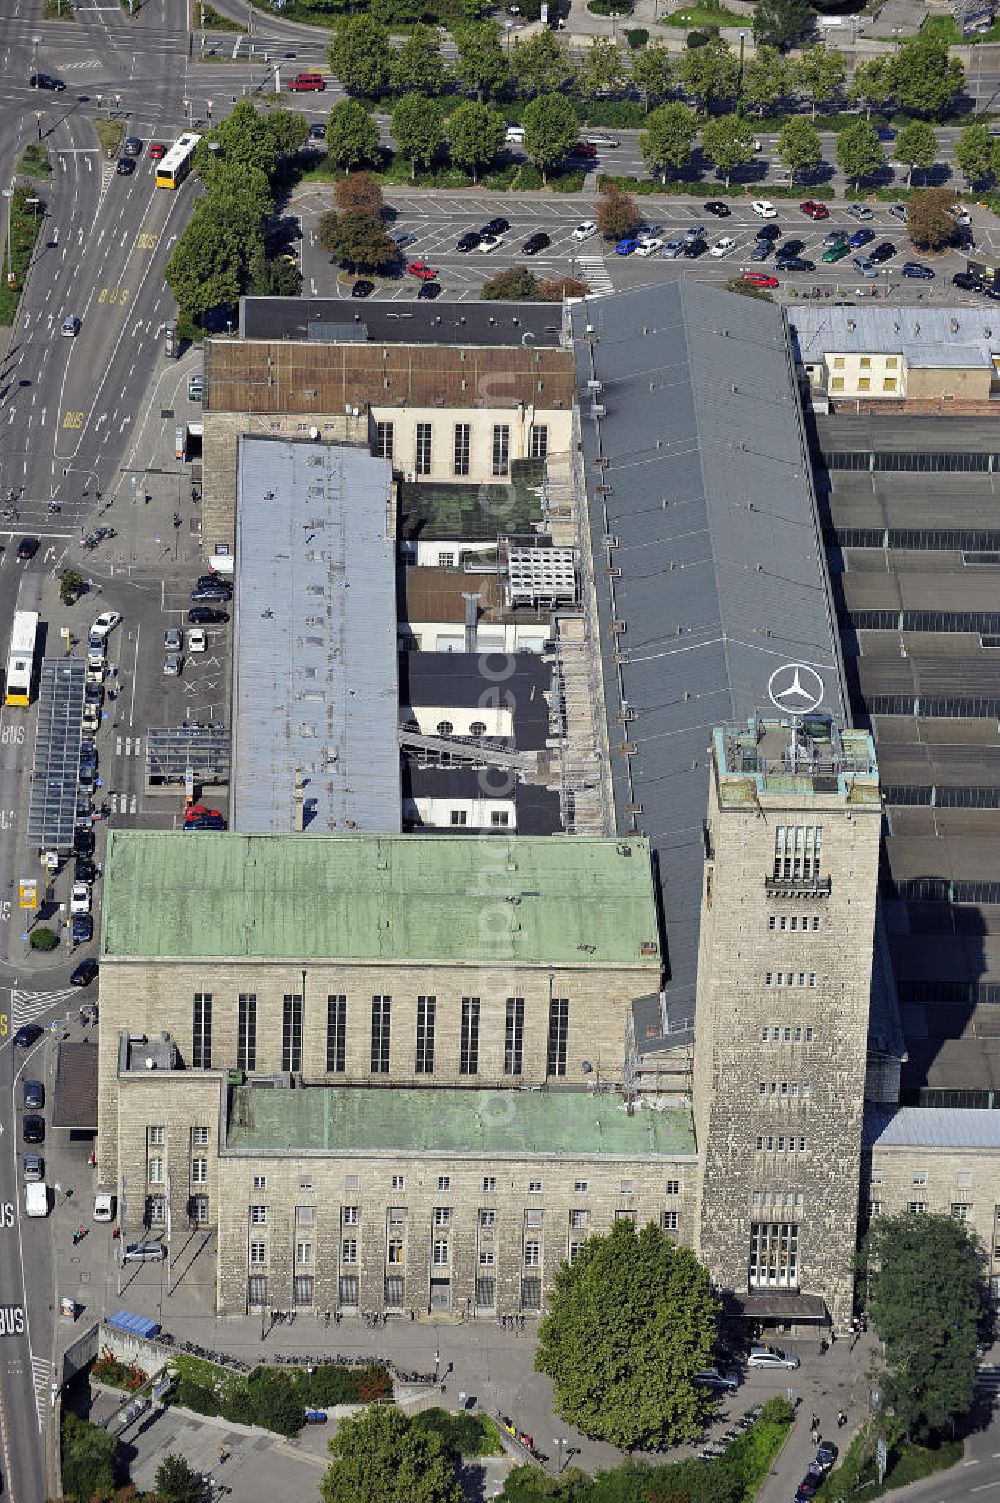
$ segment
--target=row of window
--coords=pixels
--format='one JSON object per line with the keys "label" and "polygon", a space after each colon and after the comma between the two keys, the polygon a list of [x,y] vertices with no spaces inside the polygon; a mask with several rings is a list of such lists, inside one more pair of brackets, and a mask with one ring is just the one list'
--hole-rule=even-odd
{"label": "row of window", "polygon": [[[254,1226],[268,1226],[269,1206],[265,1203],[252,1203],[248,1209],[249,1223]],[[347,1205],[341,1208],[341,1226],[356,1227],[361,1224],[361,1206]],[[433,1225],[439,1229],[452,1226],[452,1206],[433,1207]],[[590,1214],[588,1208],[574,1208],[568,1212],[570,1228],[586,1229]],[[313,1225],[315,1217],[315,1206],[299,1205],[294,1208],[296,1225]],[[479,1208],[478,1221],[481,1228],[496,1227],[496,1208]],[[389,1207],[387,1213],[389,1226],[400,1226],[405,1223],[407,1207]],[[527,1226],[541,1226],[543,1213],[541,1208],[524,1209],[524,1219]],[[666,1195],[680,1195],[681,1184],[680,1179],[668,1179],[665,1186]],[[620,1180],[619,1194],[634,1195],[634,1180]],[[437,1188],[442,1192],[451,1192],[450,1176],[438,1176]],[[541,1180],[528,1180],[528,1194],[541,1194],[543,1188]],[[483,1192],[491,1193],[496,1191],[496,1177],[483,1178]],[[254,1176],[254,1189],[266,1190],[266,1176]],[[586,1193],[588,1181],[576,1181],[576,1192]],[[396,1175],[393,1189],[403,1189],[402,1177]],[[632,1211],[620,1211],[619,1215],[634,1215]]]}
{"label": "row of window", "polygon": [[770,1096],[780,1099],[809,1099],[811,1095],[811,1085],[809,1081],[802,1082],[790,1081],[759,1081],[759,1096],[764,1097]]}
{"label": "row of window", "polygon": [[[681,1194],[681,1182],[680,1178],[668,1178],[665,1183],[665,1192],[668,1196]],[[267,1174],[253,1174],[252,1182],[254,1191],[266,1191],[268,1183]],[[483,1193],[495,1193],[497,1189],[497,1180],[495,1176],[484,1176],[482,1182]],[[451,1175],[439,1175],[437,1179],[438,1192],[451,1192]],[[405,1187],[405,1175],[394,1173],[391,1177],[391,1187],[393,1191],[403,1191]],[[634,1180],[622,1179],[619,1183],[619,1194],[630,1195],[635,1193]],[[589,1188],[589,1180],[577,1178],[574,1182],[574,1194],[586,1194]],[[542,1193],[543,1181],[539,1178],[531,1178],[527,1184],[528,1193]],[[359,1175],[346,1175],[345,1187],[348,1191],[360,1189]],[[313,1182],[311,1177],[299,1177],[299,1191],[313,1191]],[[356,1219],[349,1224],[356,1224],[361,1209],[357,1207],[344,1207],[344,1213],[349,1213]],[[157,1141],[162,1145],[164,1128],[149,1128],[149,1134],[159,1134]]]}
{"label": "row of window", "polygon": [[[165,1169],[165,1161],[161,1155],[155,1154],[147,1157],[147,1182],[152,1185],[165,1183],[166,1178]],[[190,1181],[195,1184],[205,1184],[208,1180],[208,1161],[206,1157],[195,1156],[190,1162]]]}
{"label": "row of window", "polygon": [[[886,356],[882,357],[884,369],[894,370],[898,368],[899,356]],[[844,356],[835,356],[833,360],[833,369],[842,370],[846,368],[846,360]],[[861,356],[858,360],[859,369],[872,369],[872,359],[868,356]]]}
{"label": "row of window", "polygon": [[[885,394],[895,393],[899,390],[898,377],[883,377],[881,384],[881,392]],[[867,393],[873,391],[871,377],[859,377],[852,385],[852,389],[862,393]],[[831,376],[830,381],[830,391],[835,392],[841,392],[845,390],[845,378],[841,376]]]}
{"label": "row of window", "polygon": [[[345,1311],[359,1310],[360,1284],[358,1274],[343,1273],[339,1276],[337,1294],[338,1308]],[[250,1309],[268,1309],[272,1302],[267,1274],[253,1273],[248,1278],[247,1296]],[[527,1312],[539,1312],[542,1306],[542,1281],[536,1274],[521,1278],[520,1309]],[[406,1301],[405,1278],[401,1275],[387,1275],[384,1280],[383,1292],[385,1307],[390,1310],[404,1310]],[[312,1308],[315,1298],[314,1276],[296,1272],[292,1282],[292,1301],[297,1308]],[[496,1281],[490,1276],[475,1279],[475,1303],[477,1311],[490,1312],[496,1309]],[[431,1279],[431,1308],[450,1309],[450,1281],[446,1278]],[[426,1298],[426,1290],[422,1290],[420,1300]]]}
{"label": "row of window", "polygon": [[770,914],[768,920],[768,927],[770,931],[789,932],[815,932],[819,930],[821,925],[821,919],[819,915],[780,915]]}
{"label": "row of window", "polygon": [[[146,1198],[145,1206],[144,1223],[148,1226],[166,1226],[166,1196],[153,1195]],[[189,1219],[194,1225],[201,1226],[207,1225],[209,1221],[209,1197],[204,1194],[197,1194],[187,1199],[187,1212]]]}
{"label": "row of window", "polygon": [[784,1152],[791,1153],[807,1151],[807,1138],[803,1136],[788,1135],[757,1135],[755,1142],[756,1152]]}
{"label": "row of window", "polygon": [[[371,998],[370,1073],[388,1075],[390,1068],[392,996],[378,993]],[[295,1073],[302,1069],[303,995],[286,993],[283,1000],[281,1070]],[[435,995],[422,995],[417,998],[414,1074],[434,1073],[437,1002]],[[346,1066],[347,996],[330,994],[327,998],[326,1067],[327,1073],[344,1073]],[[568,998],[551,998],[549,1005],[547,1071],[552,1076],[566,1075],[569,1009]],[[238,994],[237,1067],[249,1071],[257,1069],[257,997],[255,993]],[[481,999],[477,997],[462,997],[459,1074],[478,1074]],[[192,1068],[212,1068],[212,993],[195,993],[193,1005],[192,1040]],[[523,1073],[524,997],[511,997],[506,1000],[504,1075],[518,1076]]]}
{"label": "row of window", "polygon": [[822,826],[786,826],[778,825],[775,831],[775,843],[773,877],[782,880],[814,879],[819,877],[822,845]]}
{"label": "row of window", "polygon": [[776,1025],[762,1028],[762,1042],[769,1043],[813,1042],[814,1032],[812,1025]]}
{"label": "row of window", "polygon": [[[452,447],[452,474],[461,477],[470,475],[472,424],[458,421],[454,424]],[[510,424],[494,424],[492,432],[492,474],[496,477],[504,477],[509,473],[510,457]],[[421,422],[416,424],[414,469],[417,475],[429,475],[432,469],[433,423]],[[382,421],[375,424],[375,456],[392,460],[396,459],[395,428],[393,421]],[[544,424],[532,425],[530,436],[530,457],[537,460],[546,458],[548,451],[548,426]]]}
{"label": "row of window", "polygon": [[[165,1125],[150,1125],[147,1129],[147,1143],[150,1148],[161,1147],[165,1145]],[[209,1142],[209,1126],[195,1126],[190,1129],[192,1147],[207,1147]]]}

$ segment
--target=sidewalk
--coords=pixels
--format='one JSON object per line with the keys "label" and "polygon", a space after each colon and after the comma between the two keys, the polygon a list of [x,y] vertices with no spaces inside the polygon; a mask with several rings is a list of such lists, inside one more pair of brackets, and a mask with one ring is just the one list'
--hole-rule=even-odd
{"label": "sidewalk", "polygon": [[[791,1431],[759,1493],[757,1503],[790,1503],[817,1450],[810,1437],[810,1421],[814,1413],[819,1419],[822,1438],[834,1441],[842,1454],[868,1414],[868,1383],[866,1377],[874,1350],[875,1338],[868,1332],[853,1347],[850,1336],[841,1336],[821,1355],[818,1342],[796,1343],[795,1347],[803,1361],[803,1367],[789,1376],[801,1399]],[[838,1430],[837,1414],[841,1409],[847,1414],[847,1425]],[[799,1381],[804,1370],[808,1375],[806,1382]]]}

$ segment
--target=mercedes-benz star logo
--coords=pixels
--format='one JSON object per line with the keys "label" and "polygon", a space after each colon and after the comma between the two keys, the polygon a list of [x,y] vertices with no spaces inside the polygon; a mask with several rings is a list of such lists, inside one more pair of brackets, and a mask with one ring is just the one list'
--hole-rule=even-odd
{"label": "mercedes-benz star logo", "polygon": [[824,684],[819,674],[805,663],[786,663],[774,671],[768,680],[768,695],[773,705],[786,713],[797,715],[805,715],[816,709],[822,703],[825,693]]}

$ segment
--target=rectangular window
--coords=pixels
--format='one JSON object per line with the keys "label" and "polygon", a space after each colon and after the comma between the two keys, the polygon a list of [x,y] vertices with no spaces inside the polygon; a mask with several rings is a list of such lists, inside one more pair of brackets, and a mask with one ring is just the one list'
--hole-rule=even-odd
{"label": "rectangular window", "polygon": [[481,1267],[492,1267],[495,1263],[495,1254],[494,1250],[484,1249],[479,1251],[479,1263]]}
{"label": "rectangular window", "polygon": [[148,1202],[148,1214],[150,1226],[161,1226],[165,1224],[166,1216],[166,1202],[164,1196],[151,1196]]}
{"label": "rectangular window", "polygon": [[885,377],[883,380],[883,391],[887,393],[895,392],[897,388],[897,378],[893,377]]}
{"label": "rectangular window", "polygon": [[359,1297],[359,1281],[357,1275],[340,1275],[338,1287],[339,1301],[341,1308],[357,1308]]}
{"label": "rectangular window", "polygon": [[203,1069],[210,1069],[212,1061],[212,993],[195,993],[193,1001],[192,1060],[192,1068]]}
{"label": "rectangular window", "polygon": [[385,1278],[385,1302],[387,1307],[391,1309],[401,1309],[405,1301],[405,1278],[401,1275],[392,1275]]}
{"label": "rectangular window", "polygon": [[454,429],[454,475],[459,476],[467,476],[470,472],[470,449],[471,427],[470,423],[456,423]]}
{"label": "rectangular window", "polygon": [[437,566],[441,568],[453,568],[455,565],[455,554],[451,551],[439,551],[437,561]]}
{"label": "rectangular window", "polygon": [[389,1074],[391,1011],[391,995],[374,995],[372,999],[371,1042],[371,1073]]}
{"label": "rectangular window", "polygon": [[535,459],[543,459],[547,458],[549,434],[547,424],[534,424],[531,429],[530,450],[530,458]]}
{"label": "rectangular window", "polygon": [[163,1146],[165,1142],[165,1128],[161,1125],[156,1125],[148,1127],[147,1138],[149,1146]]}
{"label": "rectangular window", "polygon": [[449,1259],[449,1243],[447,1238],[435,1238],[433,1242],[432,1261],[434,1267],[443,1267],[448,1265]]}
{"label": "rectangular window", "polygon": [[394,1190],[401,1191],[405,1189],[405,1176],[396,1174],[391,1177],[391,1188]]}
{"label": "rectangular window", "polygon": [[587,1229],[588,1212],[584,1209],[574,1209],[569,1212],[569,1222],[571,1229]]}
{"label": "rectangular window", "polygon": [[252,1188],[259,1191],[266,1190],[267,1186],[267,1179],[266,1175],[260,1175],[254,1174],[252,1181]]}
{"label": "rectangular window", "polygon": [[540,1278],[532,1276],[522,1278],[521,1295],[521,1305],[523,1310],[541,1310],[542,1283]]}
{"label": "rectangular window", "polygon": [[510,429],[508,424],[494,425],[493,431],[492,476],[507,476],[509,468],[509,447]]}
{"label": "rectangular window", "polygon": [[481,1209],[479,1213],[479,1225],[484,1228],[494,1227],[496,1222],[496,1213],[494,1209]]}
{"label": "rectangular window", "polygon": [[312,1205],[297,1205],[295,1208],[295,1222],[297,1226],[313,1226],[315,1223],[315,1207]]}
{"label": "rectangular window", "polygon": [[923,1214],[926,1209],[926,1203],[923,1201],[912,1201],[908,1203],[908,1212],[912,1214]]}
{"label": "rectangular window", "polygon": [[509,812],[506,810],[491,810],[491,827],[496,828],[505,828],[509,826]]}
{"label": "rectangular window", "polygon": [[428,423],[417,423],[416,430],[415,468],[417,475],[429,475],[431,471],[432,445],[432,425]]}
{"label": "rectangular window", "polygon": [[208,1159],[199,1157],[192,1160],[191,1173],[192,1183],[199,1184],[207,1183],[208,1175]]}
{"label": "rectangular window", "polygon": [[495,1279],[491,1277],[476,1278],[475,1290],[476,1308],[484,1310],[490,1310],[495,1308]]}
{"label": "rectangular window", "polygon": [[775,849],[773,875],[777,880],[817,880],[820,874],[822,842],[822,826],[779,826],[775,829]]}
{"label": "rectangular window", "polygon": [[451,1223],[451,1207],[436,1207],[434,1210],[434,1227],[449,1227]]}
{"label": "rectangular window", "polygon": [[311,1307],[314,1299],[314,1281],[312,1276],[296,1274],[293,1279],[293,1304],[298,1307]]}
{"label": "rectangular window", "polygon": [[342,1239],[341,1254],[341,1262],[347,1264],[356,1264],[358,1260],[358,1245],[357,1238],[353,1237],[347,1237]]}
{"label": "rectangular window", "polygon": [[927,1171],[915,1170],[912,1176],[912,1182],[914,1186],[926,1186],[927,1182]]}
{"label": "rectangular window", "polygon": [[388,1222],[390,1227],[396,1227],[401,1228],[405,1226],[406,1216],[406,1207],[390,1207],[388,1214]]}
{"label": "rectangular window", "polygon": [[844,391],[845,379],[843,376],[835,376],[831,378],[830,386],[832,391]]}
{"label": "rectangular window", "polygon": [[355,1205],[343,1206],[342,1213],[342,1224],[345,1226],[355,1226],[359,1224],[360,1220],[360,1208]]}
{"label": "rectangular window", "polygon": [[450,812],[450,824],[454,827],[464,827],[467,825],[468,817],[467,811],[462,809],[452,809]]}
{"label": "rectangular window", "polygon": [[569,999],[564,998],[550,998],[547,1062],[547,1074],[557,1076],[565,1076],[566,1072]]}
{"label": "rectangular window", "polygon": [[313,1245],[311,1241],[297,1240],[296,1245],[295,1262],[299,1265],[308,1265],[312,1263]]}
{"label": "rectangular window", "polygon": [[381,458],[392,460],[394,452],[394,424],[390,421],[377,422],[375,428],[375,456]]}
{"label": "rectangular window", "polygon": [[871,388],[871,381],[870,377],[859,377],[858,382],[858,390],[861,392],[868,392]]}
{"label": "rectangular window", "polygon": [[195,1126],[192,1130],[192,1141],[194,1146],[199,1147],[207,1147],[209,1139],[209,1128],[206,1126]]}
{"label": "rectangular window", "polygon": [[195,1224],[199,1226],[207,1225],[209,1221],[209,1200],[207,1195],[199,1194],[192,1197],[192,1218]]}
{"label": "rectangular window", "polygon": [[951,1203],[951,1216],[955,1219],[963,1222],[968,1220],[972,1208],[970,1204],[966,1203]]}
{"label": "rectangular window", "polygon": [[834,369],[841,370],[845,368],[845,359],[841,356],[835,356],[833,362]]}
{"label": "rectangular window", "polygon": [[678,1230],[678,1225],[679,1213],[675,1211],[663,1211],[661,1214],[661,1226],[664,1231],[670,1232],[674,1232]]}
{"label": "rectangular window", "polygon": [[403,1264],[403,1241],[399,1238],[394,1237],[388,1239],[387,1248],[387,1262],[390,1266]]}
{"label": "rectangular window", "polygon": [[478,1056],[480,1009],[480,997],[462,997],[460,1052],[460,1075],[474,1075],[478,1073]]}
{"label": "rectangular window", "polygon": [[302,1062],[303,999],[301,994],[285,994],[283,1001],[282,1046],[282,1071],[297,1072],[301,1070]]}
{"label": "rectangular window", "polygon": [[250,1221],[251,1225],[267,1225],[267,1215],[268,1209],[266,1205],[258,1204],[250,1205]]}
{"label": "rectangular window", "polygon": [[792,1223],[753,1222],[751,1226],[751,1238],[748,1277],[749,1288],[797,1288],[798,1276],[798,1224]]}
{"label": "rectangular window", "polygon": [[164,1162],[163,1158],[158,1156],[148,1158],[147,1173],[148,1184],[158,1184],[164,1182]]}
{"label": "rectangular window", "polygon": [[258,1274],[249,1276],[248,1281],[248,1304],[254,1308],[264,1308],[268,1307],[267,1276]]}
{"label": "rectangular window", "polygon": [[251,1072],[256,1069],[257,1003],[256,993],[240,993],[238,997],[237,1067]]}
{"label": "rectangular window", "polygon": [[483,1180],[483,1193],[495,1193],[496,1189],[496,1179],[492,1176],[486,1176]]}
{"label": "rectangular window", "polygon": [[538,1194],[542,1193],[543,1185],[541,1180],[537,1179],[529,1180],[528,1187],[528,1192]]}
{"label": "rectangular window", "polygon": [[508,997],[506,1003],[504,1075],[518,1075],[522,1073],[523,1055],[524,997]]}
{"label": "rectangular window", "polygon": [[450,1192],[451,1187],[450,1182],[450,1176],[446,1175],[438,1176],[437,1183],[437,1187],[440,1192]]}
{"label": "rectangular window", "polygon": [[578,1240],[572,1240],[569,1244],[569,1250],[568,1261],[571,1266],[579,1256],[584,1244]]}
{"label": "rectangular window", "polygon": [[540,1242],[535,1239],[527,1239],[524,1245],[524,1260],[525,1266],[532,1267],[537,1267],[540,1263]]}
{"label": "rectangular window", "polygon": [[574,1184],[574,1193],[587,1193],[588,1189],[588,1181],[584,1180],[576,1180]]}
{"label": "rectangular window", "polygon": [[434,1064],[436,997],[432,995],[417,997],[415,1074],[433,1074]]}
{"label": "rectangular window", "polygon": [[680,1181],[677,1179],[669,1179],[666,1183],[666,1195],[678,1195],[680,1192]]}
{"label": "rectangular window", "polygon": [[542,1225],[542,1209],[533,1209],[525,1211],[525,1223],[528,1228],[539,1230]]}
{"label": "rectangular window", "polygon": [[346,1064],[346,994],[329,994],[327,1001],[326,1073],[344,1073]]}
{"label": "rectangular window", "polygon": [[262,1241],[251,1241],[249,1245],[249,1261],[252,1266],[259,1266],[265,1264],[266,1260],[266,1244]]}

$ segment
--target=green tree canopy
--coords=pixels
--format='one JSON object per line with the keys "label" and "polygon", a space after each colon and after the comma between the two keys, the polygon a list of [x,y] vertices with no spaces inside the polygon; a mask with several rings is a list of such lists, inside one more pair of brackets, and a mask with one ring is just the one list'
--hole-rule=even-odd
{"label": "green tree canopy", "polygon": [[410,93],[403,96],[394,107],[391,119],[392,136],[401,154],[411,162],[412,174],[415,178],[417,167],[429,168],[444,139],[444,117],[440,102],[416,93]]}
{"label": "green tree canopy", "polygon": [[739,67],[737,57],[719,36],[711,36],[704,45],[684,52],[677,61],[677,76],[686,91],[706,110],[719,103],[735,98],[739,82]]}
{"label": "green tree canopy", "polygon": [[844,57],[821,43],[810,48],[801,55],[794,67],[796,87],[810,103],[814,120],[818,108],[830,104],[837,96],[845,81],[846,69]]}
{"label": "green tree canopy", "polygon": [[953,149],[953,160],[965,177],[970,187],[987,179],[996,172],[1000,156],[997,149],[998,144],[987,125],[979,121],[965,127],[955,141]]}
{"label": "green tree canopy", "polygon": [[447,137],[452,161],[458,166],[472,173],[474,181],[481,170],[491,164],[500,150],[505,138],[505,121],[496,109],[489,105],[473,101],[465,101],[452,112],[447,121]]}
{"label": "green tree canopy", "polygon": [[927,170],[933,166],[937,157],[938,143],[936,135],[930,123],[918,120],[909,122],[899,130],[893,149],[893,158],[908,167],[907,186],[911,184],[914,167]]}
{"label": "green tree canopy", "polygon": [[193,1469],[182,1455],[174,1453],[166,1456],[157,1469],[154,1481],[156,1497],[163,1503],[204,1503],[205,1487],[200,1474]]}
{"label": "green tree canopy", "polygon": [[[216,170],[237,171],[246,167],[253,167],[269,178],[274,174],[278,153],[276,137],[267,118],[259,113],[250,101],[242,100],[209,132],[204,135],[198,145],[194,161],[195,168],[207,184]],[[219,149],[214,151],[209,143],[214,143]]]}
{"label": "green tree canopy", "polygon": [[641,92],[645,109],[649,109],[654,102],[665,99],[670,90],[672,81],[672,67],[669,53],[663,45],[650,45],[639,52],[631,64],[631,82]]}
{"label": "green tree canopy", "polygon": [[698,129],[697,113],[689,106],[677,101],[661,105],[647,115],[644,128],[640,131],[638,140],[639,148],[648,169],[659,174],[665,184],[668,170],[681,171],[689,162]]}
{"label": "green tree canopy", "polygon": [[566,48],[548,28],[524,39],[518,38],[515,42],[511,59],[511,70],[520,91],[525,94],[536,95],[551,93],[560,90],[575,74],[575,65]]}
{"label": "green tree canopy", "polygon": [[877,56],[856,65],[849,93],[851,101],[865,106],[866,117],[870,117],[872,110],[884,108],[894,93],[893,60],[890,56]]}
{"label": "green tree canopy", "polygon": [[278,157],[291,156],[301,148],[308,138],[309,121],[300,113],[282,108],[271,111],[264,117],[272,138],[273,144]]}
{"label": "green tree canopy", "polygon": [[381,223],[364,212],[349,211],[338,215],[329,212],[321,216],[318,225],[318,237],[322,246],[349,269],[373,271],[390,264],[398,254],[397,247]]}
{"label": "green tree canopy", "polygon": [[836,153],[838,164],[848,178],[857,185],[862,178],[874,172],[884,164],[884,153],[875,128],[866,120],[858,120],[853,122],[838,133]]}
{"label": "green tree canopy", "polygon": [[717,172],[724,175],[727,187],[734,169],[751,161],[755,154],[754,135],[750,122],[740,115],[733,114],[712,118],[705,123],[702,132],[702,146],[705,153],[713,163]]}
{"label": "green tree canopy", "polygon": [[349,170],[377,161],[379,156],[379,134],[377,122],[359,100],[341,100],[331,109],[328,119],[326,141],[328,162],[339,169]]}
{"label": "green tree canopy", "polygon": [[594,99],[603,92],[609,92],[619,88],[625,76],[625,69],[621,50],[610,38],[593,37],[581,57],[577,80],[580,91],[585,98]]}
{"label": "green tree canopy", "polygon": [[386,89],[389,82],[393,51],[390,46],[388,29],[372,17],[364,14],[346,15],[339,21],[329,47],[330,68],[348,93],[377,99]]}
{"label": "green tree canopy", "polygon": [[482,22],[465,24],[454,28],[453,37],[457,52],[457,58],[454,66],[456,75],[467,88],[473,90],[481,102],[502,90],[510,79],[510,67],[503,46],[501,30],[496,21],[488,20]]}
{"label": "green tree canopy", "polygon": [[953,1419],[968,1412],[973,1402],[977,1368],[977,1324],[988,1304],[983,1255],[968,1228],[948,1215],[903,1215],[875,1218],[862,1249],[862,1263],[869,1282],[868,1310],[885,1349],[885,1370],[880,1382],[881,1404],[909,1438],[924,1439],[948,1432]]}
{"label": "green tree canopy", "polygon": [[695,1440],[700,1434],[712,1400],[690,1380],[708,1362],[716,1336],[720,1306],[707,1273],[690,1249],[675,1244],[652,1222],[640,1229],[623,1219],[607,1235],[589,1237],[572,1265],[563,1263],[557,1272],[548,1315],[541,1321],[535,1366],[552,1378],[555,1405],[562,1417],[588,1435],[600,1437],[620,1447],[644,1447]]}
{"label": "green tree canopy", "polygon": [[505,301],[538,301],[540,296],[538,278],[527,267],[515,266],[497,273],[482,283],[480,294],[480,300]]}
{"label": "green tree canopy", "polygon": [[399,92],[413,92],[436,96],[444,90],[446,79],[446,70],[439,43],[439,34],[424,25],[416,25],[391,61],[390,76],[394,88]]}
{"label": "green tree canopy", "polygon": [[938,249],[950,243],[955,238],[956,224],[953,212],[955,195],[952,190],[945,188],[931,188],[917,191],[911,194],[907,207],[907,230],[912,243],[923,248]]}
{"label": "green tree canopy", "polygon": [[528,103],[521,116],[525,132],[525,152],[542,173],[543,181],[547,181],[548,173],[565,159],[577,139],[578,125],[576,113],[570,101],[558,93],[541,95]]}
{"label": "green tree canopy", "polygon": [[100,1488],[112,1489],[114,1484],[113,1466],[115,1450],[115,1439],[101,1428],[81,1419],[71,1411],[66,1411],[62,1420],[62,1482],[64,1494],[71,1498],[88,1499]]}
{"label": "green tree canopy", "polygon": [[320,1482],[322,1503],[463,1503],[455,1465],[437,1432],[418,1426],[396,1407],[375,1405],[342,1421],[327,1447],[334,1459]]}
{"label": "green tree canopy", "polygon": [[814,121],[803,116],[791,116],[782,127],[778,137],[777,150],[779,158],[790,171],[792,182],[797,174],[813,172],[820,166],[823,158],[823,151],[820,133]]}
{"label": "green tree canopy", "polygon": [[758,47],[754,55],[746,59],[743,78],[742,97],[745,103],[763,116],[764,110],[772,106],[792,91],[794,72],[793,65],[775,47],[763,45]]}
{"label": "green tree canopy", "polygon": [[812,12],[807,0],[760,0],[755,7],[752,22],[752,30],[755,43],[781,48],[789,47],[804,33],[811,22]]}
{"label": "green tree canopy", "polygon": [[950,55],[947,40],[922,33],[905,41],[891,62],[894,95],[900,108],[915,115],[939,118],[948,112],[964,85],[964,70],[960,61]]}

